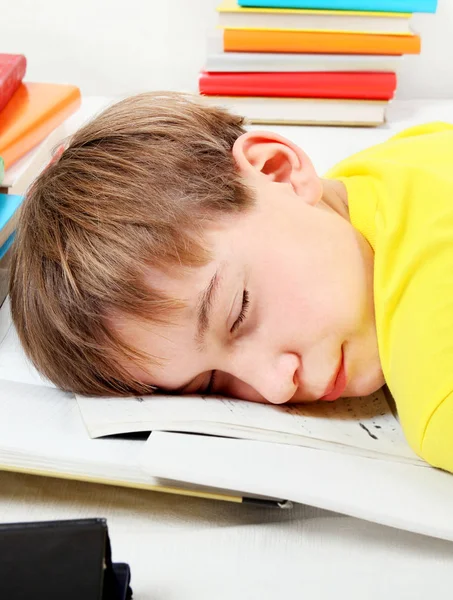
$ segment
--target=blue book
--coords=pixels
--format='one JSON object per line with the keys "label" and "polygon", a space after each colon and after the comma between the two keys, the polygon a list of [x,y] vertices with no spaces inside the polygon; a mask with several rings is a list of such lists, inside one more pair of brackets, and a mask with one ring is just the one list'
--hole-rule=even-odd
{"label": "blue book", "polygon": [[23,200],[23,196],[10,194],[0,194],[0,252],[3,251],[0,257],[7,251],[4,249],[9,242],[9,246],[12,242],[11,237],[15,230],[18,217],[18,210]]}
{"label": "blue book", "polygon": [[412,13],[416,12],[435,13],[437,6],[437,0],[238,0],[238,5],[246,7],[287,8],[297,9],[336,10],[367,11]]}

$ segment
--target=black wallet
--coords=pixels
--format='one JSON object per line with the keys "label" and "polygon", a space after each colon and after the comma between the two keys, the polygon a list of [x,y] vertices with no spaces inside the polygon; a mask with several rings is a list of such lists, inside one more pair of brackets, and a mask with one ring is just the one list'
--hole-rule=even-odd
{"label": "black wallet", "polygon": [[79,520],[0,524],[0,598],[7,600],[126,600],[133,598],[130,586],[130,567],[125,563],[112,563],[110,543],[106,519],[83,519]]}

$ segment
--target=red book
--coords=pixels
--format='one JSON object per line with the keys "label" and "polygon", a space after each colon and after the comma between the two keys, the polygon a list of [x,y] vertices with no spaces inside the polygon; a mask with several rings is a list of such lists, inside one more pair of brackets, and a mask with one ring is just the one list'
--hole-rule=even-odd
{"label": "red book", "polygon": [[26,59],[24,55],[4,54],[0,54],[0,111],[3,109],[12,97],[19,86],[25,74],[26,68]]}
{"label": "red book", "polygon": [[244,73],[240,72],[230,73],[201,71],[199,78],[199,92],[205,95],[283,97],[356,99],[387,100],[392,99],[396,86],[396,74],[392,72],[272,72],[265,73],[257,72]]}

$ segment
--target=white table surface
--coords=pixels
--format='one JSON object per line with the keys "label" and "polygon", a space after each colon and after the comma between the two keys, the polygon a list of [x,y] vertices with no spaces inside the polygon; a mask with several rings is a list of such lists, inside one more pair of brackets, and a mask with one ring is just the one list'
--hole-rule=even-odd
{"label": "white table surface", "polygon": [[300,505],[289,511],[253,507],[87,483],[59,480],[4,472],[0,474],[0,521],[4,522],[100,516],[107,518],[115,561],[127,561],[131,565],[134,597],[139,600],[203,600],[258,599],[262,600],[343,598],[353,600],[450,598],[453,575],[453,544]]}
{"label": "white table surface", "polygon": [[[314,508],[298,505],[290,512],[71,481],[0,472],[0,522],[61,519],[97,516],[107,518],[111,538],[114,560],[128,562],[132,570],[132,585],[136,600],[249,599],[275,600],[297,598],[324,600],[337,597],[353,600],[450,598],[453,581],[453,544],[393,529]],[[422,102],[417,103],[395,103],[389,112],[390,123],[376,130],[337,128],[273,128],[304,147],[320,173],[348,154],[385,139],[394,132],[412,124],[434,120],[453,120],[453,101]],[[85,98],[80,112],[69,121],[68,132],[109,101],[104,98]]]}

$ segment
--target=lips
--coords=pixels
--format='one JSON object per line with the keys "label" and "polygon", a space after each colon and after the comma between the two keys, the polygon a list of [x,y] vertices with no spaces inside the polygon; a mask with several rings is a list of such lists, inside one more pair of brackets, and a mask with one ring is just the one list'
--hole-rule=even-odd
{"label": "lips", "polygon": [[346,387],[347,379],[345,370],[343,348],[342,350],[340,362],[338,368],[329,385],[326,389],[325,394],[319,399],[325,401],[333,401],[338,399],[342,394]]}

